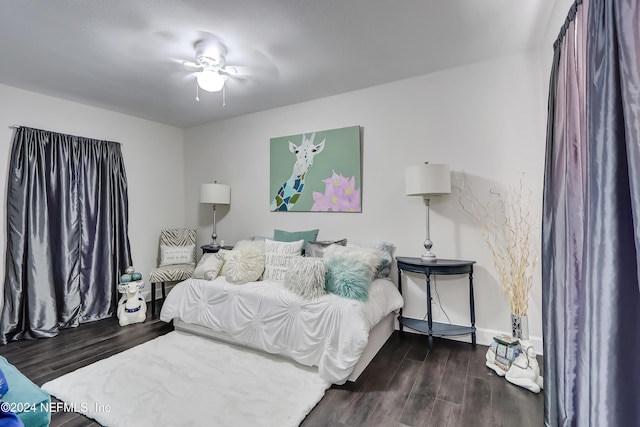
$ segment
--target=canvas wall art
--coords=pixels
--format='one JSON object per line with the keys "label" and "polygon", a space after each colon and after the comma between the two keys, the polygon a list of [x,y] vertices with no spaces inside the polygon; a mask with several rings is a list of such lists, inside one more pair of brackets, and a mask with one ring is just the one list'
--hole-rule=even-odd
{"label": "canvas wall art", "polygon": [[270,141],[270,210],[274,212],[361,212],[361,159],[360,126],[348,127],[273,138]]}

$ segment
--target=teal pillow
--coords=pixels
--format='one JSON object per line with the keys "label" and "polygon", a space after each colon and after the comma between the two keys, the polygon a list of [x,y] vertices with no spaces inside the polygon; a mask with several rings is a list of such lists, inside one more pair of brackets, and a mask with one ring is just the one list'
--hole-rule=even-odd
{"label": "teal pillow", "polygon": [[[44,410],[49,407],[51,403],[50,395],[44,391],[30,380],[13,365],[10,364],[4,357],[0,356],[0,366],[6,379],[9,389],[3,397],[2,401],[7,403],[11,407],[17,406],[18,408],[21,406],[28,409],[15,413],[25,426],[48,426],[51,421],[51,412]],[[0,425],[4,426],[10,424],[4,423],[5,419],[0,419]]]}
{"label": "teal pillow", "polygon": [[286,242],[292,242],[300,240],[304,240],[302,250],[304,254],[307,242],[312,242],[316,241],[319,229],[310,230],[306,231],[301,231],[291,232],[275,229],[274,232],[273,240],[277,241]]}
{"label": "teal pillow", "polygon": [[367,248],[347,247],[339,245],[332,245],[327,247],[323,256],[326,262],[326,273],[325,288],[327,292],[343,297],[359,301],[368,301],[369,289],[374,278],[379,260],[379,256],[375,250]]}

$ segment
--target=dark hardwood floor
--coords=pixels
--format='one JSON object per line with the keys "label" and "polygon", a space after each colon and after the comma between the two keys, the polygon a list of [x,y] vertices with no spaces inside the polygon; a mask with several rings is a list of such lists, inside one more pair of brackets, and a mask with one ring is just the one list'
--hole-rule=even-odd
{"label": "dark hardwood floor", "polygon": [[302,423],[304,427],[330,426],[341,427],[370,426],[431,426],[435,427],[456,426],[513,426],[522,427],[543,425],[544,398],[542,393],[536,394],[511,384],[485,366],[486,345],[474,347],[470,344],[444,339],[435,338],[433,348],[429,349],[427,336],[395,331],[385,345],[356,382],[330,388],[322,399]]}
{"label": "dark hardwood floor", "polygon": [[[400,334],[397,330],[356,382],[330,388],[323,398],[302,423],[304,427],[327,426],[345,427],[366,426],[513,426],[523,427],[543,425],[543,396],[514,386],[484,366],[486,347],[435,338],[433,348],[429,350],[426,337],[408,333]],[[77,369],[172,331],[173,327],[156,319],[122,328],[115,319],[107,319],[64,331],[54,338],[13,342],[0,348],[0,353],[38,385]],[[98,426],[94,421],[72,412],[53,413],[51,426]]]}

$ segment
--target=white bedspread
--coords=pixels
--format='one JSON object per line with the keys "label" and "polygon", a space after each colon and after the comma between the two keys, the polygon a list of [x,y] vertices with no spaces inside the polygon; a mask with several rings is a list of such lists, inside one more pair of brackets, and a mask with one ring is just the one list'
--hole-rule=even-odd
{"label": "white bedspread", "polygon": [[248,344],[268,352],[285,355],[304,365],[316,365],[322,378],[333,383],[342,384],[347,380],[367,343],[370,329],[390,313],[402,307],[404,300],[391,281],[382,279],[375,280],[371,287],[369,300],[364,303],[328,294],[313,302],[302,301],[278,282],[261,281],[238,285],[229,284],[223,276],[213,281],[189,279],[176,285],[171,291],[163,305],[160,317],[165,323],[177,318],[189,323],[204,326],[220,332],[225,332],[240,342]]}

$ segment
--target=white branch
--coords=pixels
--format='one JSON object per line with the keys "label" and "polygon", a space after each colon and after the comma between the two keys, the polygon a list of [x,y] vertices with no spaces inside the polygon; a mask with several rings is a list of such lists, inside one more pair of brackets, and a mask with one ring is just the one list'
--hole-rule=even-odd
{"label": "white branch", "polygon": [[524,188],[522,175],[517,189],[507,188],[501,190],[489,189],[490,196],[488,201],[483,203],[478,198],[469,188],[466,182],[466,178],[463,173],[460,179],[460,186],[452,186],[457,190],[462,208],[474,221],[479,228],[492,256],[499,278],[513,314],[521,316],[527,315],[529,298],[532,286],[534,271],[538,258],[538,243],[532,230],[537,224],[533,219],[530,209],[531,191]]}

